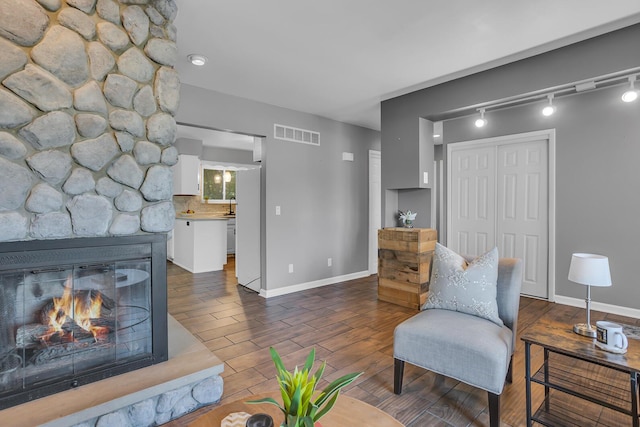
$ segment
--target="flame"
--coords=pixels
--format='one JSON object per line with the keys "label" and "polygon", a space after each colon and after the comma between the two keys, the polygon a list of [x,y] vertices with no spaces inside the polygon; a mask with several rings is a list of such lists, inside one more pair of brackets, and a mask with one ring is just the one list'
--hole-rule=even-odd
{"label": "flame", "polygon": [[96,319],[101,316],[102,298],[99,293],[94,297],[83,292],[78,293],[74,296],[72,290],[72,280],[70,276],[66,281],[63,295],[59,298],[53,298],[53,309],[48,313],[49,325],[55,332],[63,332],[63,325],[69,321],[73,322],[86,331],[91,332],[96,339],[109,333],[108,328],[92,325],[91,319]]}

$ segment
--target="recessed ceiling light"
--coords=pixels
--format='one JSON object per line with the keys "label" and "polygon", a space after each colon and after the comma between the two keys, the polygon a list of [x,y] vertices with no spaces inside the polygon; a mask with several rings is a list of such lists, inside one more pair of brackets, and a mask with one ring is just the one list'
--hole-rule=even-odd
{"label": "recessed ceiling light", "polygon": [[190,54],[192,55],[188,55],[188,60],[194,65],[199,66],[203,66],[207,63],[207,59],[205,56],[196,54]]}

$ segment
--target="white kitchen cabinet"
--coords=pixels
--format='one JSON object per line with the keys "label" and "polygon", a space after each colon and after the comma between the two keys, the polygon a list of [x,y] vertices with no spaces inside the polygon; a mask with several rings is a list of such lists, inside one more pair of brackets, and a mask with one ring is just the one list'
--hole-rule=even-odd
{"label": "white kitchen cabinet", "polygon": [[231,218],[227,220],[227,254],[235,254],[236,246],[236,218]]}
{"label": "white kitchen cabinet", "polygon": [[200,160],[197,156],[193,155],[179,154],[177,164],[173,166],[174,195],[200,195]]}
{"label": "white kitchen cabinet", "polygon": [[227,232],[227,220],[223,218],[217,219],[198,219],[176,218],[173,234],[174,250],[173,263],[193,273],[198,273],[222,270],[226,264]]}

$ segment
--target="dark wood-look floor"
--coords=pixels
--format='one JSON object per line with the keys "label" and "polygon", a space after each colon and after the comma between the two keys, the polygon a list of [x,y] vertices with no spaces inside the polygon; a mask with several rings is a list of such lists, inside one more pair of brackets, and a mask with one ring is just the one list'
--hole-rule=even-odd
{"label": "dark wood-look floor", "polygon": [[[286,366],[302,365],[311,348],[316,348],[317,359],[327,361],[324,379],[330,381],[350,372],[363,371],[363,375],[345,390],[346,394],[364,401],[389,413],[408,427],[429,426],[489,426],[487,392],[406,364],[403,391],[399,397],[393,393],[393,331],[396,325],[414,314],[413,310],[377,300],[377,277],[373,276],[278,297],[265,299],[237,284],[232,256],[223,272],[192,274],[168,262],[169,312],[184,326],[225,362],[223,404],[258,393],[278,389],[268,348],[273,345],[282,356]],[[506,385],[501,398],[502,426],[525,426],[524,343],[519,339],[514,360],[513,383]],[[585,310],[529,298],[521,298],[518,335],[542,316],[571,324],[584,321]],[[618,322],[640,325],[640,320],[592,311],[592,322],[606,318]],[[183,426],[216,406],[209,406],[165,425],[171,427]],[[542,364],[542,351],[533,350],[532,363],[536,368]],[[543,389],[534,386],[534,406],[541,402]],[[582,410],[601,411],[598,407],[586,405]]]}

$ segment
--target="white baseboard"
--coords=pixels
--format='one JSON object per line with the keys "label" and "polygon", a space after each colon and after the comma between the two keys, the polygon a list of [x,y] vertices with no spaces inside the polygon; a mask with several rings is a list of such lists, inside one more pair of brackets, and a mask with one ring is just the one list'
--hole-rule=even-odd
{"label": "white baseboard", "polygon": [[207,269],[199,270],[193,269],[181,263],[175,261],[175,259],[171,259],[170,261],[175,265],[191,273],[196,274],[215,271],[221,271],[225,268],[222,266],[213,270]]}
{"label": "white baseboard", "polygon": [[[591,304],[591,310],[614,314],[634,318],[640,318],[640,310],[631,308],[596,302],[592,301]],[[560,304],[583,308],[585,308],[586,304],[584,299],[581,299],[555,295],[555,302]]]}
{"label": "white baseboard", "polygon": [[315,281],[292,285],[270,290],[261,289],[259,295],[265,298],[267,298],[284,295],[305,290],[316,288],[346,281],[367,277],[371,274],[367,271],[362,271],[345,275],[332,277]]}

